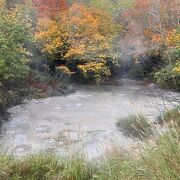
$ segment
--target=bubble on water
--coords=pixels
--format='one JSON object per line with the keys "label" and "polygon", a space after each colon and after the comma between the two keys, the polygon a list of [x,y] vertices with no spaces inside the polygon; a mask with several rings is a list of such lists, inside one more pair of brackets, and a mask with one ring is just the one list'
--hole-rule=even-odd
{"label": "bubble on water", "polygon": [[125,94],[116,94],[119,96],[125,96]]}
{"label": "bubble on water", "polygon": [[78,103],[77,102],[76,106],[79,107],[83,105],[84,104]]}
{"label": "bubble on water", "polygon": [[37,100],[33,103],[38,104],[44,103],[43,100]]}
{"label": "bubble on water", "polygon": [[22,134],[19,134],[15,136],[15,142],[18,143],[27,142],[27,138],[26,135]]}
{"label": "bubble on water", "polygon": [[14,150],[15,152],[19,153],[26,152],[31,150],[31,147],[27,145],[19,145],[15,147]]}
{"label": "bubble on water", "polygon": [[134,90],[139,90],[140,88],[141,87],[134,86],[130,87],[132,86],[128,87],[129,89]]}
{"label": "bubble on water", "polygon": [[58,110],[63,108],[59,106],[56,106],[55,109]]}
{"label": "bubble on water", "polygon": [[56,142],[55,137],[51,137],[53,136],[49,137],[45,139],[45,143],[51,144],[51,145],[55,143]]}
{"label": "bubble on water", "polygon": [[49,104],[49,101],[45,101],[44,104]]}
{"label": "bubble on water", "polygon": [[69,107],[72,105],[67,104],[64,106]]}
{"label": "bubble on water", "polygon": [[87,94],[87,97],[91,97],[93,96],[89,94],[88,96]]}
{"label": "bubble on water", "polygon": [[49,127],[47,126],[40,126],[35,128],[35,132],[40,133],[49,133],[50,131]]}

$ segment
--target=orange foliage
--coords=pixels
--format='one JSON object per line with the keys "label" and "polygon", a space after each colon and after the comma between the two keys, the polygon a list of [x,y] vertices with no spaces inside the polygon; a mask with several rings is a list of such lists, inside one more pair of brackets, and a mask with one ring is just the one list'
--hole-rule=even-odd
{"label": "orange foliage", "polygon": [[142,30],[144,30],[144,35],[146,39],[146,43],[149,47],[151,45],[154,46],[158,46],[165,43],[165,39],[168,33],[174,29],[180,22],[180,12],[179,14],[180,1],[178,0],[136,0],[135,3],[134,7],[126,12],[126,16],[129,16],[130,19],[140,25]]}
{"label": "orange foliage", "polygon": [[[67,10],[68,6],[67,4],[67,0],[32,0],[33,3],[38,12],[38,16],[42,18],[43,17],[52,17],[59,13],[60,12],[65,11],[63,10]],[[27,0],[21,0],[26,3],[27,2],[29,1]]]}
{"label": "orange foliage", "polygon": [[66,58],[71,58],[75,57],[82,58],[86,57],[86,60],[91,59],[96,55],[96,59],[102,59],[108,55],[106,54],[110,54],[109,50],[111,49],[111,43],[112,39],[116,34],[119,30],[117,25],[113,21],[111,17],[105,13],[100,11],[95,11],[91,9],[86,8],[85,6],[81,5],[74,4],[69,10],[64,12],[60,14],[56,21],[44,19],[39,19],[38,30],[36,34],[36,38],[40,42],[44,41],[43,48],[43,52],[48,52],[46,53],[52,54],[58,47],[63,46],[64,40],[70,45],[70,47],[65,55]]}
{"label": "orange foliage", "polygon": [[38,31],[36,34],[36,39],[43,53],[45,53],[50,57],[56,57],[56,59],[65,61],[70,60],[77,59],[81,61],[81,65],[77,67],[85,74],[87,74],[89,68],[89,72],[98,73],[106,75],[109,75],[106,65],[106,59],[110,58],[114,59],[114,54],[112,50],[113,49],[112,44],[113,40],[116,36],[120,30],[120,26],[115,23],[110,15],[100,10],[88,8],[82,5],[78,4],[74,4],[68,10],[61,13],[53,20],[44,19],[40,19],[38,25]]}
{"label": "orange foliage", "polygon": [[176,48],[179,47],[180,49],[180,33],[176,30],[172,30],[174,31],[170,31],[167,35],[166,39],[164,40],[166,40],[166,44],[167,46]]}

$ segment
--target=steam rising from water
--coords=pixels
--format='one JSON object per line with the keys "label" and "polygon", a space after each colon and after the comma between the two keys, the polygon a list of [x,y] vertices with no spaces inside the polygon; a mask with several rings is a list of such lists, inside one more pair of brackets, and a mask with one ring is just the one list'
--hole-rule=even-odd
{"label": "steam rising from water", "polygon": [[129,115],[143,113],[153,122],[155,117],[166,109],[166,107],[171,107],[180,101],[180,94],[165,91],[155,88],[152,84],[148,87],[143,85],[137,85],[137,82],[130,80],[118,80],[117,78],[116,82],[124,86],[78,86],[76,93],[66,96],[52,97],[39,100],[33,100],[24,105],[17,106],[9,110],[11,114],[11,120],[3,124],[2,133],[1,144],[6,145],[9,151],[11,151],[16,155],[22,155],[36,151],[43,150],[58,153],[56,154],[67,155],[67,153],[71,153],[80,149],[86,153],[90,157],[96,157],[102,154],[106,149],[111,148],[113,141],[120,146],[124,148],[128,148],[135,143],[132,139],[127,138],[118,131],[115,124],[119,118],[127,117]]}

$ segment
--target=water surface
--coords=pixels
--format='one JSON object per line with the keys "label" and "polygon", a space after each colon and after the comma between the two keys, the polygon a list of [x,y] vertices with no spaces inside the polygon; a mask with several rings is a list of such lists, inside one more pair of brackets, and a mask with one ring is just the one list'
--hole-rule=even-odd
{"label": "water surface", "polygon": [[9,109],[11,116],[10,120],[2,125],[1,136],[1,145],[16,155],[23,155],[27,153],[35,152],[40,150],[52,152],[65,155],[70,152],[70,153],[80,149],[85,152],[88,156],[95,157],[101,155],[107,148],[111,148],[114,143],[124,148],[128,147],[134,143],[134,140],[124,137],[122,133],[117,130],[116,124],[117,120],[132,114],[144,113],[151,121],[154,121],[155,117],[170,107],[179,103],[180,99],[180,94],[174,92],[162,90],[152,85],[141,85],[134,81],[121,80],[120,85],[98,86],[92,85],[76,86],[77,90],[75,93],[65,96],[51,97],[44,99],[36,100],[32,100],[27,103]]}

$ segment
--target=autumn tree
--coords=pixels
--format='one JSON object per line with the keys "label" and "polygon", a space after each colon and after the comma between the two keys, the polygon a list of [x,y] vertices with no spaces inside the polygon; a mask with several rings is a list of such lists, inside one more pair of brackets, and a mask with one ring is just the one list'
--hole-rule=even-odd
{"label": "autumn tree", "polygon": [[135,20],[141,24],[141,28],[144,30],[144,34],[148,41],[151,45],[155,45],[159,43],[164,43],[163,40],[165,40],[166,35],[172,30],[176,28],[180,23],[180,12],[179,8],[180,4],[179,0],[157,0],[159,1],[153,0],[136,0],[135,3],[134,8],[129,11],[131,15]]}
{"label": "autumn tree", "polygon": [[[38,17],[42,17],[40,18],[47,17],[53,17],[58,14],[58,13],[67,9],[68,7],[67,0],[32,0],[33,3],[38,13]],[[23,0],[25,3],[29,0]]]}
{"label": "autumn tree", "polygon": [[96,79],[98,82],[102,76],[109,76],[111,72],[106,62],[110,59],[114,62],[116,58],[113,49],[113,43],[114,39],[118,34],[120,27],[114,22],[112,17],[108,14],[100,10],[96,9],[88,8],[83,5],[77,4],[73,4],[71,8],[68,10],[59,14],[54,20],[46,19],[40,19],[39,22],[36,35],[36,39],[42,52],[47,55],[48,59],[56,66],[56,70],[61,69],[63,65],[69,70],[67,71],[71,73],[82,74],[86,79]]}
{"label": "autumn tree", "polygon": [[[179,37],[180,33],[178,28],[180,24],[180,4],[179,0],[135,0],[134,7],[126,11],[124,16],[128,23],[127,33],[131,32],[134,33],[129,35],[131,43],[133,36],[137,36],[140,40],[141,38],[140,45],[141,50],[140,53],[136,55],[134,59],[141,59],[140,63],[141,61],[144,64],[147,62],[153,64],[152,68],[149,72],[153,75],[154,73],[156,81],[160,84],[167,86],[167,85],[176,88],[180,88],[179,82],[180,74],[178,70],[180,58],[179,49]],[[140,32],[134,31],[135,29]]]}

